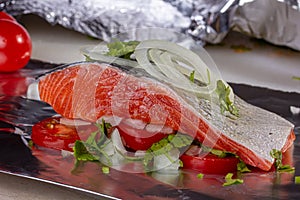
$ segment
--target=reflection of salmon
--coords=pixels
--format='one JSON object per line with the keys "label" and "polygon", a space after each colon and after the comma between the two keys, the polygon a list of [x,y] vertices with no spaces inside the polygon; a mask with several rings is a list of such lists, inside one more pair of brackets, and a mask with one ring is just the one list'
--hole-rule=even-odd
{"label": "reflection of salmon", "polygon": [[219,149],[235,153],[248,164],[266,170],[270,169],[274,160],[270,155],[271,149],[279,149],[284,151],[292,145],[295,136],[292,131],[293,125],[280,117],[272,113],[250,105],[246,103],[238,97],[235,98],[235,103],[239,110],[240,115],[238,119],[232,119],[228,117],[223,117],[215,113],[212,106],[211,108],[206,100],[197,99],[197,102],[192,98],[194,94],[187,94],[181,91],[171,88],[167,85],[150,78],[142,76],[141,73],[133,72],[126,72],[106,64],[88,63],[78,63],[59,70],[40,78],[39,87],[40,96],[41,100],[49,103],[58,113],[67,118],[79,118],[84,120],[95,121],[104,116],[116,116],[119,118],[130,118],[142,121],[146,123],[160,125],[171,128],[193,136],[206,145]]}

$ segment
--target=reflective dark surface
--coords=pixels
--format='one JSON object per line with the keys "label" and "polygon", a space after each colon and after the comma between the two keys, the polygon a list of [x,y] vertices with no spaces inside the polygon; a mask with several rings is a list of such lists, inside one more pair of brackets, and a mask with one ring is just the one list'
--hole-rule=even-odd
{"label": "reflective dark surface", "polygon": [[[105,198],[140,199],[211,199],[215,198],[228,199],[300,199],[300,185],[294,184],[294,177],[300,175],[300,142],[298,137],[295,142],[293,160],[296,170],[294,174],[269,172],[254,172],[242,175],[243,184],[223,187],[224,175],[205,175],[203,179],[197,179],[197,172],[186,170],[168,174],[155,172],[151,174],[137,174],[127,173],[111,169],[109,174],[102,174],[100,163],[85,163],[75,168],[73,156],[63,157],[60,151],[38,148],[29,149],[26,144],[30,139],[31,126],[42,119],[52,116],[56,113],[45,103],[25,98],[28,84],[34,81],[34,77],[58,65],[32,60],[25,69],[13,74],[0,74],[0,170],[5,173],[10,173],[53,183],[79,189],[97,194]],[[300,107],[300,94],[277,91],[245,85],[231,84],[237,94],[248,102],[276,113],[295,124],[295,134],[300,135],[300,113],[292,115],[290,106]]]}

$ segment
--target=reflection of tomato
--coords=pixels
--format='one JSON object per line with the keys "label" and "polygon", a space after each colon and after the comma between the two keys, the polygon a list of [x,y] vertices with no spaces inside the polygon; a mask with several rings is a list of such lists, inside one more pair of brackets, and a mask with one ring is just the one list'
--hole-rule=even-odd
{"label": "reflection of tomato", "polygon": [[117,127],[120,133],[120,135],[125,146],[136,151],[139,150],[146,150],[150,148],[152,144],[159,141],[165,137],[166,137],[166,134],[162,133],[157,133],[149,132],[145,130],[141,129],[136,129],[130,126],[123,123],[122,123]]}
{"label": "reflection of tomato", "polygon": [[226,158],[221,158],[215,155],[211,154],[195,156],[187,155],[188,154],[183,154],[180,158],[183,163],[183,168],[187,169],[191,169],[205,174],[226,174],[230,172],[236,172],[237,170],[237,164],[239,163],[239,159],[233,156],[225,157]]}
{"label": "reflection of tomato", "polygon": [[3,12],[0,12],[0,19],[4,19],[14,21],[16,21],[13,17],[5,12],[1,11]]}
{"label": "reflection of tomato", "polygon": [[76,140],[86,140],[90,133],[94,132],[98,128],[94,125],[73,126],[62,124],[60,122],[60,118],[56,117],[57,118],[49,118],[42,121],[36,124],[32,127],[32,131],[31,138],[34,144],[45,147],[60,150],[64,150],[73,151],[72,146]]}
{"label": "reflection of tomato", "polygon": [[11,20],[0,19],[0,71],[5,72],[10,72],[15,71],[24,67],[28,62],[30,58],[31,54],[32,46],[30,37],[26,30],[22,26],[16,22]]}
{"label": "reflection of tomato", "polygon": [[21,77],[17,75],[15,76],[8,76],[5,74],[4,76],[0,75],[0,95],[15,96],[21,96],[26,94],[27,88],[29,82],[26,77]]}

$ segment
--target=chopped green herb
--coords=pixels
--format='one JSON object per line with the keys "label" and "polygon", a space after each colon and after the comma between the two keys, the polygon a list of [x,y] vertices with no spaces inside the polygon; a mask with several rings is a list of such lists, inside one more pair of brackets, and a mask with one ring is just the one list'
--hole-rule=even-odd
{"label": "chopped green herb", "polygon": [[211,151],[210,152],[215,155],[216,155],[221,158],[223,158],[227,156],[227,153],[224,151],[215,149],[211,149]]}
{"label": "chopped green herb", "polygon": [[295,176],[295,184],[300,184],[300,176]]}
{"label": "chopped green herb", "polygon": [[98,40],[100,39],[93,36],[88,35],[87,38],[91,40]]}
{"label": "chopped green herb", "polygon": [[[164,138],[158,142],[152,144],[152,145],[146,152],[143,163],[147,167],[155,156],[164,155],[169,158],[169,153],[170,153],[172,149],[180,149],[184,147],[187,147],[192,143],[193,139],[193,138],[187,135],[183,135],[183,134],[178,133],[175,135],[176,134],[171,134]],[[173,162],[172,160],[169,161]]]}
{"label": "chopped green herb", "polygon": [[31,148],[32,148],[34,144],[32,140],[29,140],[28,143],[28,147]]}
{"label": "chopped green herb", "polygon": [[293,76],[292,79],[296,80],[300,80],[300,77],[296,76]]}
{"label": "chopped green herb", "polygon": [[190,74],[189,78],[192,83],[194,83],[195,79],[195,70],[193,70]]}
{"label": "chopped green herb", "polygon": [[78,140],[75,143],[74,148],[73,146],[74,153],[74,157],[77,159],[75,160],[82,161],[97,161],[97,159],[89,152],[88,151],[82,141]]}
{"label": "chopped green herb", "polygon": [[110,143],[110,139],[109,141],[106,136],[107,134],[107,129],[111,127],[111,125],[103,120],[101,124],[95,124],[98,128],[98,130],[94,132],[92,132],[86,141],[76,141],[73,149],[74,151],[74,156],[76,160],[83,161],[99,161],[101,157],[103,157],[107,160],[108,164],[111,164],[111,159],[109,155],[104,151],[105,147]]}
{"label": "chopped green herb", "polygon": [[87,55],[84,54],[85,60],[86,61],[93,61],[93,59],[91,59],[91,57]]}
{"label": "chopped green herb", "polygon": [[102,168],[102,172],[105,174],[109,174],[110,170],[110,168],[106,166],[103,166]]}
{"label": "chopped green herb", "polygon": [[125,58],[129,59],[131,54],[133,53],[136,47],[140,42],[139,41],[135,41],[123,42],[118,40],[114,40],[116,41],[107,44],[107,46],[109,50],[107,54],[106,55],[112,56]]}
{"label": "chopped green herb", "polygon": [[237,165],[237,169],[238,171],[243,173],[247,172],[251,172],[251,171],[243,161],[240,161]]}
{"label": "chopped green herb", "polygon": [[218,80],[217,83],[217,87],[215,91],[218,95],[219,97],[221,113],[223,114],[226,110],[227,111],[238,118],[238,114],[239,116],[238,110],[230,99],[229,97],[230,95],[231,90],[230,86],[226,86],[222,80]]}
{"label": "chopped green herb", "polygon": [[229,155],[233,155],[232,153],[226,152],[221,150],[213,149],[209,147],[204,146],[202,145],[201,147],[204,152],[209,152],[221,158],[227,157]]}
{"label": "chopped green herb", "polygon": [[228,186],[236,184],[242,184],[243,182],[243,180],[241,179],[232,179],[233,174],[232,173],[228,173],[225,177],[225,181],[227,181],[222,185],[224,186]]}
{"label": "chopped green herb", "polygon": [[288,165],[283,165],[282,162],[282,152],[279,150],[273,149],[270,153],[271,156],[275,159],[275,163],[276,171],[279,172],[286,172],[293,173],[295,170],[295,168]]}
{"label": "chopped green herb", "polygon": [[202,179],[203,179],[204,175],[205,174],[200,173],[198,175],[197,173],[197,178]]}

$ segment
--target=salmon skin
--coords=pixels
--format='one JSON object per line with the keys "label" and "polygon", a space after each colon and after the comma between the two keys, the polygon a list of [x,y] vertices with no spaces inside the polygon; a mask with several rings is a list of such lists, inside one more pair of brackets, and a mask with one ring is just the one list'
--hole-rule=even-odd
{"label": "salmon skin", "polygon": [[99,119],[105,116],[112,116],[123,119],[133,119],[149,124],[162,125],[192,136],[207,146],[225,151],[234,153],[240,157],[245,163],[266,171],[270,170],[274,162],[274,158],[271,157],[270,152],[274,149],[285,151],[292,145],[295,138],[293,131],[294,125],[281,117],[275,114],[249,104],[236,96],[234,102],[239,111],[239,117],[235,119],[225,116],[215,111],[220,108],[212,105],[208,100],[196,98],[195,95],[178,89],[175,89],[164,83],[160,82],[143,72],[120,66],[114,66],[105,63],[85,62],[70,64],[39,78],[38,88],[39,88],[40,99],[50,104],[56,112],[67,118],[74,119],[80,119],[95,122]]}

